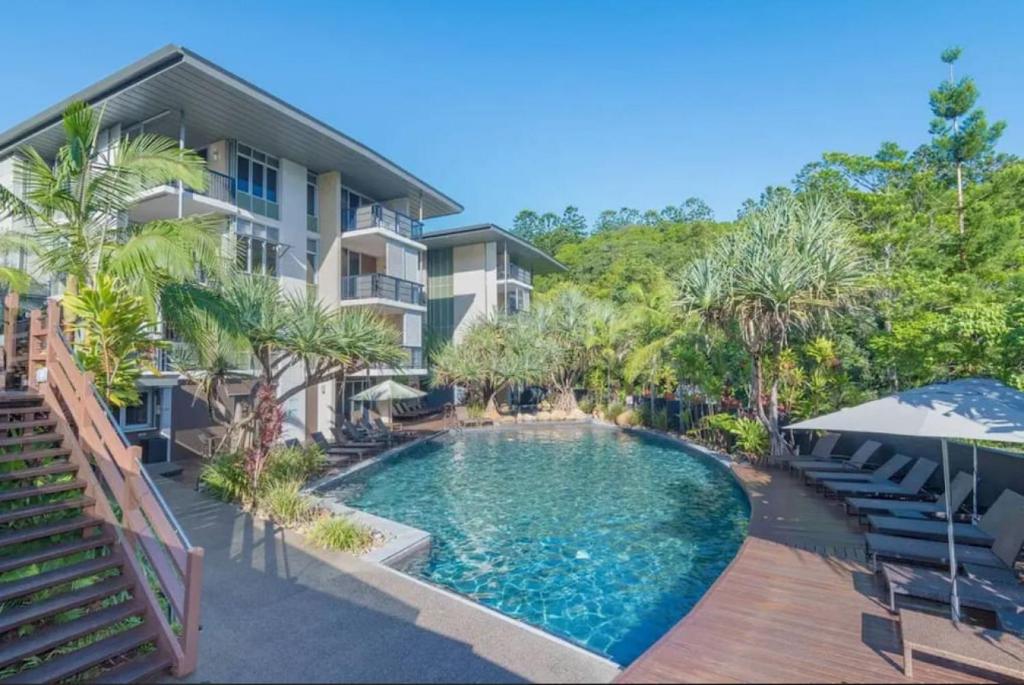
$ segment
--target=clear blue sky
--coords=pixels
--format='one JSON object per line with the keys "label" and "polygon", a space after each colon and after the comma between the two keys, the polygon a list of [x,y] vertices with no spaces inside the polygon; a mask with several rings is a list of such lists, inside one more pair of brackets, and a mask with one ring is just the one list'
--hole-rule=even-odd
{"label": "clear blue sky", "polygon": [[574,203],[592,220],[601,209],[618,207],[657,208],[697,195],[710,204],[719,218],[732,219],[742,201],[771,184],[789,183],[799,168],[828,149],[870,154],[883,139],[911,148],[928,138],[927,92],[945,75],[937,53],[953,43],[965,47],[961,70],[977,78],[988,115],[1009,121],[1001,150],[1024,153],[1024,51],[1021,47],[1024,3],[900,2],[516,2],[295,2],[181,2],[149,4],[137,0],[131,3],[5,2],[0,41],[6,55],[0,129],[4,129],[166,43],[178,42],[368,144],[460,201],[467,208],[461,216],[430,222],[437,227],[490,220],[508,226],[519,209],[556,210]]}

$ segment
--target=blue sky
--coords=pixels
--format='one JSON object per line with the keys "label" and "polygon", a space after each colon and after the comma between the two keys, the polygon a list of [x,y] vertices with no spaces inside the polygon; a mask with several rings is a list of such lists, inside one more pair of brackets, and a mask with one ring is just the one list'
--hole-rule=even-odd
{"label": "blue sky", "polygon": [[462,215],[430,222],[437,227],[487,221],[510,225],[518,209],[555,210],[574,203],[592,220],[602,208],[659,208],[695,195],[707,201],[719,218],[731,219],[744,199],[758,195],[766,185],[788,183],[802,166],[828,149],[871,154],[883,139],[911,148],[928,138],[927,92],[945,75],[937,54],[949,44],[963,45],[962,70],[977,78],[988,115],[1010,123],[1000,149],[1021,154],[1024,143],[1024,51],[1020,47],[1024,3],[901,2],[517,2],[279,2],[146,4],[33,2],[6,5],[0,36],[7,57],[0,129],[4,129],[166,43],[182,44],[366,143],[460,201],[467,208]]}

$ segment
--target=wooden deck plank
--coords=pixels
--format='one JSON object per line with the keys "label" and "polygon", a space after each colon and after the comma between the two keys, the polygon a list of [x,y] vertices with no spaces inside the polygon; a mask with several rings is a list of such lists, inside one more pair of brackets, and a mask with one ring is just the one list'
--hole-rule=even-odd
{"label": "wooden deck plank", "polygon": [[[896,616],[887,612],[881,582],[865,564],[863,533],[855,517],[847,516],[840,502],[827,499],[783,470],[738,466],[735,471],[750,496],[752,510],[749,534],[736,558],[696,607],[621,675],[618,682],[909,682],[902,673],[902,649]],[[933,660],[915,659],[914,682],[989,682],[987,674]]]}

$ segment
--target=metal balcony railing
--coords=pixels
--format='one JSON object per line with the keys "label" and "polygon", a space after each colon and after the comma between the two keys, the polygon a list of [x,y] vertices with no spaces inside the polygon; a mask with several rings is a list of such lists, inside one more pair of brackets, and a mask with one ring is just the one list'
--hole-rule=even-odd
{"label": "metal balcony railing", "polygon": [[190,188],[191,191],[205,196],[231,204],[235,204],[235,192],[236,188],[235,179],[224,174],[207,169],[203,171],[206,179],[206,190],[201,192]]}
{"label": "metal balcony railing", "polygon": [[505,265],[499,261],[498,270],[498,280],[516,280],[529,286],[532,282],[532,273],[528,270],[521,267],[514,263],[510,262],[506,271]]}
{"label": "metal balcony railing", "polygon": [[367,229],[378,228],[390,231],[407,238],[418,240],[422,235],[423,224],[401,213],[378,204],[373,204],[343,210],[343,232]]}
{"label": "metal balcony railing", "polygon": [[375,364],[372,368],[380,370],[425,369],[424,360],[424,353],[422,347],[416,347],[402,346],[403,358],[396,365],[382,364]]}
{"label": "metal balcony railing", "polygon": [[346,300],[375,298],[380,298],[410,304],[425,306],[426,302],[424,286],[420,284],[379,273],[366,274],[342,277],[342,286],[341,299]]}

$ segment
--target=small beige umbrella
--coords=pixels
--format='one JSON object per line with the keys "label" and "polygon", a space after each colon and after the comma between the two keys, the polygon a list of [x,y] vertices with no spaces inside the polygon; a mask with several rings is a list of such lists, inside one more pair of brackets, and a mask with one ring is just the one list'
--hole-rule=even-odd
{"label": "small beige umbrella", "polygon": [[415,399],[425,396],[424,392],[389,379],[356,394],[350,399],[354,402],[383,402],[387,404],[388,412],[387,422],[392,424],[392,401]]}

